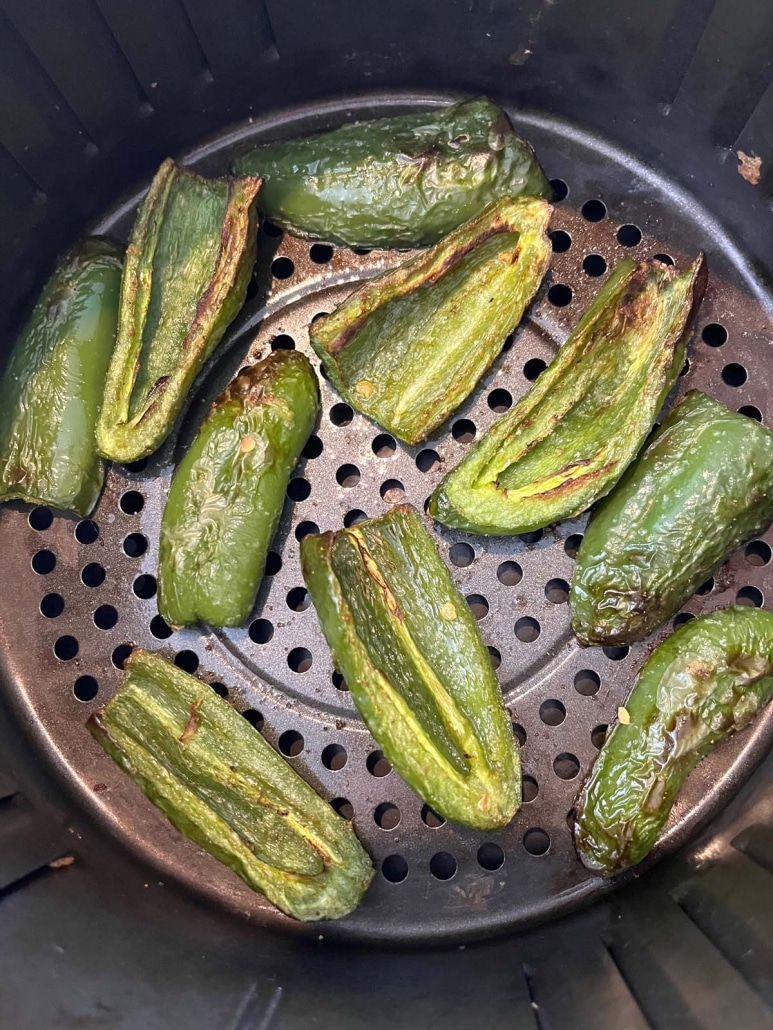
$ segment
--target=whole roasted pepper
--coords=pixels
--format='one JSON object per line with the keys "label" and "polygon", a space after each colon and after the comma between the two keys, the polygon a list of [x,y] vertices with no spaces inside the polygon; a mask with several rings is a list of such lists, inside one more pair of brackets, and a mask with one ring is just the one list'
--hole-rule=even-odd
{"label": "whole roasted pepper", "polygon": [[720,610],[688,622],[655,650],[639,675],[614,728],[602,748],[577,802],[574,836],[579,857],[588,868],[608,876],[640,862],[652,848],[671,810],[676,794],[692,769],[719,743],[747,724],[773,695],[773,613],[739,606]]}
{"label": "whole roasted pepper", "polygon": [[82,241],[60,264],[46,285],[12,352],[0,390],[0,501],[19,499],[72,511],[84,517],[93,511],[104,484],[105,464],[98,454],[94,434],[107,367],[115,344],[122,265],[122,249],[106,239],[94,237]]}
{"label": "whole roasted pepper", "polygon": [[642,455],[591,518],[577,556],[569,598],[573,630],[582,644],[624,644],[644,638],[675,613],[726,557],[748,539],[760,533],[773,519],[773,433],[747,416],[730,411],[722,403],[694,390],[671,412]]}
{"label": "whole roasted pepper", "polygon": [[312,345],[323,361],[331,383],[356,408],[407,443],[416,443],[434,430],[464,401],[501,351],[506,336],[516,327],[548,268],[551,250],[546,231],[552,209],[544,200],[504,198],[421,254],[395,269],[367,282],[330,315],[315,321],[310,331]]}
{"label": "whole roasted pepper", "polygon": [[706,279],[705,263],[702,256],[684,273],[657,261],[637,263],[627,258],[619,263],[549,367],[542,373],[534,387],[469,450],[460,464],[446,475],[432,495],[429,512],[443,524],[463,531],[491,534],[520,534],[578,515],[612,488],[642,445],[685,361],[686,326],[701,299]]}
{"label": "whole roasted pepper", "polygon": [[220,627],[242,624],[249,614],[264,573],[267,553],[281,514],[289,477],[313,428],[319,405],[318,381],[308,359],[297,351],[276,351],[246,371],[232,382],[215,402],[174,476],[161,525],[158,585],[160,613],[172,627],[202,621]]}
{"label": "whole roasted pepper", "polygon": [[400,505],[383,516],[342,531],[305,537],[301,543],[301,561],[304,578],[334,659],[367,726],[391,764],[416,793],[447,819],[482,830],[504,826],[520,805],[519,754],[491,662],[467,603],[457,590],[418,514],[409,505]]}
{"label": "whole roasted pepper", "polygon": [[343,917],[358,905],[373,876],[372,864],[347,821],[337,815],[251,725],[209,687],[162,658],[145,650],[135,650],[126,662],[123,684],[113,699],[87,722],[94,737],[177,829],[237,873],[253,889],[260,892],[285,913],[305,921]]}
{"label": "whole roasted pepper", "polygon": [[97,428],[97,444],[102,455],[119,462],[132,462],[153,452],[166,438],[195,377],[242,306],[256,256],[257,215],[252,203],[260,187],[260,179],[205,180],[167,160],[161,165],[138,212],[124,264],[118,336],[105,384],[104,401]]}
{"label": "whole roasted pepper", "polygon": [[355,247],[409,247],[430,245],[501,197],[530,196],[549,197],[552,192],[530,145],[517,137],[505,112],[486,98],[476,98],[442,109],[345,125],[335,130],[310,137],[256,146],[236,158],[234,166],[238,174],[259,175],[266,181],[259,202],[261,211],[276,224],[297,234]]}

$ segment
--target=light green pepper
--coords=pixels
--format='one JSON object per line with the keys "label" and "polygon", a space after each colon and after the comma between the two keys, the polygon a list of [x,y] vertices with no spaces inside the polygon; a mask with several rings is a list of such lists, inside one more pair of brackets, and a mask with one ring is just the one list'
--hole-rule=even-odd
{"label": "light green pepper", "polygon": [[457,591],[419,515],[408,505],[399,505],[385,515],[339,532],[306,536],[301,543],[301,562],[305,582],[336,663],[366,724],[394,768],[417,793],[445,818],[482,830],[502,827],[514,816],[521,798],[519,755],[490,658],[465,599]]}
{"label": "light green pepper", "polygon": [[502,350],[507,335],[517,326],[546,273],[552,251],[546,231],[552,209],[544,200],[504,198],[422,254],[363,285],[330,315],[315,321],[310,331],[311,344],[322,360],[332,385],[357,409],[407,443],[416,443],[437,428],[468,396]]}
{"label": "light green pepper", "polygon": [[88,726],[95,738],[178,830],[236,872],[252,888],[260,892],[284,912],[301,920],[335,919],[355,909],[373,877],[372,864],[347,821],[337,815],[251,725],[209,687],[156,654],[136,649],[126,661],[124,683],[111,701],[89,719]]}
{"label": "light green pepper", "polygon": [[638,264],[629,258],[619,263],[549,367],[541,375],[530,391],[469,449],[462,461],[446,475],[432,495],[429,512],[444,525],[469,532],[509,535],[534,531],[560,520],[575,517],[610,490],[640,449],[684,363],[687,325],[702,296],[707,276],[703,256],[684,272],[656,261]]}
{"label": "light green pepper", "polygon": [[195,377],[242,306],[256,256],[257,212],[252,205],[261,184],[259,179],[205,180],[167,160],[161,165],[138,212],[124,266],[118,335],[105,383],[104,400],[97,428],[97,443],[103,456],[124,463],[136,461],[157,449],[169,433]]}

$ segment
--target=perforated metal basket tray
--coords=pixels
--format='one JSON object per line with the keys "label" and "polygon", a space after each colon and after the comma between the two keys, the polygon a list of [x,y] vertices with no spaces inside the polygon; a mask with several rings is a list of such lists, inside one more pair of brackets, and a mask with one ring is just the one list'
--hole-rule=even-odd
{"label": "perforated metal basket tray", "polygon": [[[83,722],[114,693],[131,646],[157,649],[225,695],[343,815],[351,819],[377,865],[377,876],[360,909],[342,922],[312,928],[313,933],[394,941],[458,940],[509,930],[569,909],[611,887],[587,872],[574,856],[567,819],[573,799],[647,651],[673,627],[632,648],[580,649],[570,631],[566,597],[584,518],[515,539],[475,537],[434,527],[438,546],[479,621],[522,747],[525,804],[506,830],[484,835],[442,822],[390,769],[356,713],[344,683],[334,669],[299,574],[298,541],[303,535],[376,515],[404,497],[420,509],[444,470],[457,462],[472,439],[529,389],[616,261],[626,254],[680,261],[707,249],[712,274],[678,392],[697,386],[754,418],[771,419],[771,301],[735,246],[687,195],[626,155],[559,122],[513,114],[517,128],[534,143],[556,190],[552,274],[527,318],[474,395],[436,436],[416,448],[404,446],[350,409],[323,381],[321,421],[290,484],[286,507],[251,621],[241,630],[185,629],[172,634],[158,615],[155,600],[158,529],[171,473],[213,397],[239,368],[271,348],[296,347],[309,354],[308,327],[315,315],[332,309],[358,281],[399,261],[394,252],[354,253],[299,241],[266,226],[261,234],[258,268],[249,300],[212,365],[201,377],[180,427],[157,455],[130,468],[114,467],[93,520],[79,522],[41,508],[4,507],[0,514],[0,638],[12,702],[33,738],[83,804],[164,882],[175,881],[254,921],[300,930],[213,859],[179,836],[89,737]],[[678,846],[725,803],[761,757],[773,736],[773,711],[702,763],[683,791],[650,863]],[[233,145],[250,138],[298,134],[336,123],[353,113],[362,117],[445,100],[401,95],[284,113],[216,139],[187,157],[191,165],[211,175],[225,172]],[[740,551],[686,606],[675,622],[732,602],[762,605],[772,595],[771,533]],[[126,237],[137,197],[119,204],[95,229]]]}

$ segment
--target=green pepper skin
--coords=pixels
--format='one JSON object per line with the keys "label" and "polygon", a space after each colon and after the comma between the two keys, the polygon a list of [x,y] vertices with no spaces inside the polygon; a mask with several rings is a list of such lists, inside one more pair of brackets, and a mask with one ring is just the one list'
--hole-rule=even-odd
{"label": "green pepper skin", "polygon": [[367,282],[330,315],[315,321],[310,331],[311,344],[322,359],[330,381],[352,406],[410,445],[417,442],[433,431],[465,400],[502,350],[505,339],[521,319],[548,268],[552,248],[546,232],[552,209],[544,200],[504,198],[430,249],[395,269]]}
{"label": "green pepper skin", "polygon": [[178,830],[236,872],[253,889],[261,893],[285,913],[303,921],[340,918],[356,908],[373,877],[372,864],[347,821],[337,815],[251,725],[209,687],[156,654],[138,649],[126,660],[124,683],[111,701],[87,721],[92,735]]}
{"label": "green pepper skin", "polygon": [[138,212],[124,266],[118,336],[105,383],[105,397],[96,433],[100,454],[126,464],[153,453],[167,437],[195,377],[242,306],[256,256],[257,216],[253,203],[261,184],[256,177],[229,181],[202,179],[167,160],[161,165]]}
{"label": "green pepper skin", "polygon": [[484,831],[506,825],[520,805],[520,768],[518,751],[491,662],[467,603],[457,590],[418,514],[409,505],[400,505],[381,517],[335,533],[307,536],[301,543],[301,562],[304,579],[335,661],[368,728],[394,768],[421,798],[447,819]]}
{"label": "green pepper skin", "polygon": [[266,182],[258,204],[269,220],[299,235],[354,247],[413,247],[433,244],[502,196],[550,197],[551,190],[530,145],[517,137],[505,112],[484,97],[421,113],[348,124],[325,134],[258,146],[235,158],[236,174],[260,175]]}
{"label": "green pepper skin", "polygon": [[573,518],[612,489],[645,440],[685,361],[686,327],[703,294],[707,277],[703,255],[684,273],[659,262],[620,261],[554,360],[531,390],[469,449],[462,462],[445,476],[432,495],[429,512],[444,525],[469,532],[508,535],[534,531],[562,519]]}
{"label": "green pepper skin", "polygon": [[274,352],[238,377],[215,402],[173,479],[161,525],[158,579],[160,613],[169,624],[176,627],[202,621],[218,627],[241,625],[249,615],[264,571],[268,549],[280,518],[290,475],[314,426],[319,406],[319,390],[316,376],[308,359],[296,350]]}
{"label": "green pepper skin", "polygon": [[106,239],[95,237],[84,240],[63,260],[49,280],[15,346],[0,387],[0,501],[21,500],[72,511],[83,517],[90,515],[96,505],[104,483],[105,465],[97,452],[94,435],[106,372],[116,339],[122,263],[122,249]]}
{"label": "green pepper skin", "polygon": [[640,862],[651,850],[670,813],[676,794],[691,771],[716,745],[750,722],[773,695],[773,613],[738,605],[692,620],[657,647],[643,668],[625,704],[629,724],[618,722],[603,746],[575,806],[574,840],[580,859],[590,869],[608,877]]}
{"label": "green pepper skin", "polygon": [[645,637],[674,615],[709,575],[742,543],[763,531],[773,518],[773,432],[698,391],[693,391],[671,412],[656,435],[613,492],[592,515],[578,553],[569,598],[573,629],[581,644],[627,644]]}

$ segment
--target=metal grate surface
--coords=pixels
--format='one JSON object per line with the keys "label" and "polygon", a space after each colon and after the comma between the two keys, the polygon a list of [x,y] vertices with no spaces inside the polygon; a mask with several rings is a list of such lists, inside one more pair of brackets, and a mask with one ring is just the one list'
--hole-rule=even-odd
{"label": "metal grate surface", "polygon": [[[159,650],[229,699],[344,816],[353,817],[359,835],[377,863],[377,876],[361,908],[346,920],[321,927],[323,934],[396,941],[457,940],[501,932],[564,911],[609,888],[575,860],[566,816],[611,720],[654,641],[628,648],[580,649],[571,635],[566,597],[584,518],[515,539],[482,538],[435,528],[440,551],[481,624],[522,747],[524,805],[508,828],[488,836],[444,823],[399,780],[364,729],[328,653],[300,575],[297,541],[305,534],[375,516],[404,497],[421,509],[441,475],[494,420],[526,391],[552,357],[614,263],[625,254],[683,259],[701,248],[708,250],[712,282],[698,318],[680,391],[699,386],[736,409],[773,424],[770,302],[719,227],[685,195],[627,156],[564,125],[534,116],[514,120],[534,143],[561,199],[551,223],[554,255],[550,278],[524,324],[472,398],[432,440],[408,448],[356,414],[323,382],[321,420],[290,485],[288,500],[252,619],[244,629],[215,631],[193,628],[171,633],[157,614],[155,573],[159,521],[173,467],[213,397],[240,367],[272,348],[295,347],[309,353],[308,323],[343,299],[355,281],[392,265],[400,256],[390,252],[354,253],[263,231],[255,288],[212,368],[202,377],[179,430],[158,454],[132,468],[113,468],[93,522],[52,515],[47,509],[6,506],[0,512],[0,640],[5,678],[12,701],[35,741],[93,814],[151,866],[159,881],[179,883],[257,922],[300,928],[247,889],[238,878],[177,834],[91,740],[82,724],[93,709],[110,698],[120,680],[120,665],[133,645]],[[721,807],[762,755],[773,734],[773,711],[704,762],[682,793],[654,860],[678,846]],[[224,172],[231,147],[247,137],[298,133],[338,122],[357,108],[361,116],[440,101],[401,97],[292,112],[222,137],[188,157],[191,164],[209,173]],[[688,603],[675,622],[728,603],[762,604],[773,600],[770,532],[741,551]],[[98,230],[126,236],[134,200],[107,215]]]}

